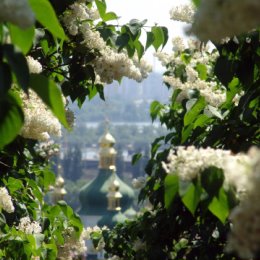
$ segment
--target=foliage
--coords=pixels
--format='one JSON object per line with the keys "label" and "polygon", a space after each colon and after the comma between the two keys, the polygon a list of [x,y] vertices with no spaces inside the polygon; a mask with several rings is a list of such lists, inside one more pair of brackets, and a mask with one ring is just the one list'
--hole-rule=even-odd
{"label": "foliage", "polygon": [[[258,60],[259,40],[259,31],[255,30],[245,35],[237,36],[235,40],[231,39],[224,43],[216,45],[215,50],[210,50],[201,45],[199,49],[186,47],[179,49],[174,46],[175,51],[165,63],[166,67],[165,77],[166,85],[173,88],[170,102],[164,105],[155,100],[151,105],[151,117],[153,121],[157,118],[172,132],[154,140],[151,149],[151,158],[146,167],[147,178],[145,187],[140,191],[139,202],[149,201],[150,205],[146,211],[135,219],[118,225],[112,230],[103,232],[107,257],[119,259],[241,259],[236,254],[227,252],[226,248],[230,226],[229,217],[230,213],[239,202],[235,187],[225,185],[227,176],[223,175],[223,169],[216,167],[210,167],[201,171],[199,175],[188,180],[181,179],[179,172],[167,172],[162,163],[170,160],[169,151],[173,149],[173,153],[177,154],[176,147],[181,146],[211,147],[231,150],[233,154],[240,152],[246,152],[253,145],[259,146],[259,64]],[[214,105],[210,103],[212,96],[219,93],[225,98]],[[193,81],[189,74],[190,69],[197,76]],[[200,86],[210,86],[209,95]],[[237,167],[233,166],[233,172],[241,170],[242,166]],[[196,165],[199,158],[193,158],[193,164]],[[259,259],[257,252],[252,259]],[[246,248],[241,248],[246,256]],[[203,62],[197,57],[203,57]]]}
{"label": "foliage", "polygon": [[[146,20],[140,21],[133,18],[127,25],[115,26],[111,21],[118,19],[116,14],[108,11],[105,1],[75,1],[37,0],[10,1],[5,4],[11,4],[13,13],[7,9],[0,8],[5,15],[1,16],[0,33],[0,169],[1,173],[0,186],[6,188],[1,190],[0,219],[0,259],[72,259],[71,250],[83,255],[85,246],[81,243],[83,236],[83,226],[78,215],[63,201],[51,206],[44,201],[44,197],[55,180],[55,176],[50,170],[47,157],[42,156],[35,147],[37,141],[20,136],[21,130],[28,120],[28,116],[25,112],[33,90],[46,106],[43,110],[50,110],[65,127],[69,127],[64,106],[64,96],[81,107],[86,98],[91,99],[98,94],[104,100],[103,85],[126,76],[139,81],[146,77],[150,67],[141,59],[145,50],[152,45],[157,50],[166,44],[168,36],[167,29],[156,25],[149,29],[145,26]],[[112,230],[103,229],[93,233],[92,238],[95,245],[104,244],[107,257],[130,259],[239,259],[239,257],[225,251],[230,224],[228,217],[231,211],[238,203],[239,195],[232,185],[226,185],[227,177],[222,166],[207,165],[205,169],[201,167],[198,174],[188,179],[182,178],[180,172],[166,167],[170,152],[178,156],[178,145],[229,149],[234,153],[247,150],[250,146],[259,144],[259,30],[254,30],[246,34],[216,45],[216,49],[212,51],[203,48],[203,43],[194,48],[181,47],[177,48],[171,59],[166,62],[165,82],[168,87],[174,87],[169,104],[160,104],[157,100],[151,104],[151,114],[152,120],[158,119],[172,132],[156,139],[151,146],[151,158],[146,166],[147,180],[145,187],[140,191],[139,200],[149,202],[150,207],[135,219],[118,225]],[[143,31],[146,35],[146,41],[144,45],[140,41]],[[259,259],[258,253],[256,249],[252,258]],[[195,166],[200,158],[195,158],[193,162]],[[15,9],[13,4],[24,5]],[[195,5],[200,5],[200,1],[194,1]],[[206,60],[200,59],[200,52]]]}
{"label": "foliage", "polygon": [[[96,64],[101,57],[105,58],[102,50],[89,45],[85,42],[91,37],[84,38],[83,30],[88,28],[90,33],[94,33],[101,44],[108,51],[117,57],[123,57],[131,65],[136,65],[136,72],[139,80],[145,77],[149,69],[140,71],[137,67],[143,62],[141,59],[146,48],[153,46],[157,49],[167,43],[167,29],[163,27],[153,26],[150,31],[144,26],[146,21],[131,20],[128,24],[121,26],[116,26],[109,22],[119,18],[114,12],[107,12],[105,2],[98,0],[94,2],[82,1],[30,0],[24,1],[9,1],[1,3],[1,13],[0,34],[0,133],[0,169],[1,173],[0,186],[6,188],[8,201],[11,205],[11,210],[6,210],[6,200],[0,206],[0,259],[64,259],[64,253],[67,259],[72,259],[71,250],[82,255],[85,248],[81,242],[83,226],[79,217],[63,200],[54,205],[49,205],[44,199],[51,185],[55,184],[55,175],[51,172],[49,162],[49,154],[43,156],[37,147],[37,140],[22,137],[22,128],[33,117],[25,112],[30,109],[33,92],[45,105],[42,112],[49,110],[62,123],[64,127],[69,128],[68,119],[64,105],[64,97],[69,98],[72,102],[76,101],[80,107],[87,98],[91,99],[98,93],[104,100],[103,83],[98,80],[100,69]],[[83,10],[85,15],[89,15],[89,19],[81,20],[79,16],[72,16],[75,10]],[[140,40],[142,31],[150,34],[144,47]],[[125,73],[119,76],[114,74],[109,80],[115,79],[120,81],[123,76],[134,77]],[[42,127],[42,122],[35,118],[35,131]],[[46,117],[45,126],[52,128],[53,121]],[[75,25],[79,31],[74,35],[70,29],[69,25]],[[100,18],[96,19],[89,14],[95,9]],[[70,16],[71,20],[63,19]]]}

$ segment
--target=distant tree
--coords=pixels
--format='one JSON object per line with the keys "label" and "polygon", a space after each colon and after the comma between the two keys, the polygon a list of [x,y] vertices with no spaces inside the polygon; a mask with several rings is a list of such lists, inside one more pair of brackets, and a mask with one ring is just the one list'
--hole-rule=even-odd
{"label": "distant tree", "polygon": [[79,145],[75,145],[74,147],[69,148],[68,152],[65,155],[62,164],[64,173],[64,177],[67,179],[75,181],[79,179],[81,177],[82,173],[82,153]]}

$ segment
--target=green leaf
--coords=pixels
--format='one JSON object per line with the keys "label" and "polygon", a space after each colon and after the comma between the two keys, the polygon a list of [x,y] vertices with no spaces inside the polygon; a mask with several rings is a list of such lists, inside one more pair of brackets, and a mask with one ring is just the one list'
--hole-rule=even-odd
{"label": "green leaf", "polygon": [[58,19],[52,6],[48,0],[29,0],[32,9],[35,14],[37,21],[39,21],[46,29],[52,33],[52,35],[63,40],[66,40],[67,38],[61,25],[60,24]]}
{"label": "green leaf", "polygon": [[21,87],[23,90],[27,92],[29,84],[29,70],[26,59],[22,53],[15,50],[13,45],[5,44],[7,45],[3,45],[3,52],[8,62],[16,77],[18,83]]}
{"label": "green leaf", "polygon": [[202,186],[211,197],[216,196],[221,188],[224,182],[224,177],[223,170],[212,166],[208,168],[201,173],[201,182]]}
{"label": "green leaf", "polygon": [[49,51],[49,45],[47,40],[45,39],[44,39],[40,41],[40,44],[45,55],[47,55]]}
{"label": "green leaf", "polygon": [[150,106],[150,115],[153,122],[157,117],[158,117],[161,110],[164,106],[159,102],[157,101],[153,101]]}
{"label": "green leaf", "polygon": [[11,177],[9,177],[7,182],[6,184],[10,192],[13,193],[13,192],[24,188],[22,181],[18,179]]}
{"label": "green leaf", "polygon": [[69,207],[65,201],[58,201],[57,203],[60,207],[62,211],[65,215],[65,216],[69,218],[74,214],[73,210],[70,206]]}
{"label": "green leaf", "polygon": [[156,51],[157,51],[160,46],[164,44],[165,40],[164,38],[165,36],[164,37],[165,32],[164,31],[161,27],[153,26],[152,28],[152,32],[154,36],[154,40],[152,44],[154,47]]}
{"label": "green leaf", "polygon": [[104,18],[106,11],[106,3],[103,1],[95,0],[96,5],[99,12],[101,18],[104,19]]}
{"label": "green leaf", "polygon": [[[3,227],[6,223],[6,219],[4,215],[4,213],[3,215],[0,211],[0,227]],[[1,256],[1,255],[0,254],[0,256]]]}
{"label": "green leaf", "polygon": [[80,216],[76,214],[74,214],[74,215],[70,217],[70,224],[73,225],[75,230],[78,235],[79,238],[80,236],[80,235],[83,229],[83,226]]}
{"label": "green leaf", "polygon": [[12,74],[10,68],[8,64],[4,62],[1,62],[0,65],[0,92],[1,96],[6,94],[11,87],[12,81]]}
{"label": "green leaf", "polygon": [[198,115],[199,115],[204,108],[206,104],[205,99],[202,97],[200,97],[191,108],[185,115],[184,118],[184,126],[186,126],[190,124],[196,120]]}
{"label": "green leaf", "polygon": [[88,96],[89,100],[93,99],[96,95],[98,93],[97,89],[95,85],[92,85],[88,86],[89,93]]}
{"label": "green leaf", "polygon": [[164,41],[162,45],[162,47],[163,49],[166,44],[167,44],[169,36],[168,33],[168,28],[163,26],[161,28],[163,32],[164,36]]}
{"label": "green leaf", "polygon": [[195,185],[192,183],[190,183],[189,187],[185,194],[182,197],[182,201],[183,203],[189,211],[193,214],[194,214],[200,201],[200,197],[202,192],[202,190],[198,183]]}
{"label": "green leaf", "polygon": [[134,154],[132,158],[132,165],[134,165],[142,158],[142,154],[140,153],[136,153],[138,154]]}
{"label": "green leaf", "polygon": [[130,38],[129,34],[125,33],[124,33],[120,35],[119,35],[116,40],[115,43],[118,48],[119,52],[120,51],[125,47],[127,46],[130,39]]}
{"label": "green leaf", "polygon": [[201,0],[192,0],[193,4],[197,7],[199,7],[201,2]]}
{"label": "green leaf", "polygon": [[135,40],[134,45],[136,49],[139,60],[141,59],[144,53],[144,48],[140,41],[136,41]]}
{"label": "green leaf", "polygon": [[223,119],[223,115],[221,114],[220,109],[219,111],[216,107],[209,105],[207,107],[210,112],[216,117],[222,120]]}
{"label": "green leaf", "polygon": [[158,150],[158,148],[162,145],[159,143],[164,140],[164,136],[162,136],[157,138],[152,142],[151,147],[151,157],[154,157]]}
{"label": "green leaf", "polygon": [[138,35],[139,34],[141,29],[143,26],[147,21],[148,20],[145,20],[141,21],[137,19],[133,19],[129,21],[128,27],[129,29],[132,34],[133,37],[131,37],[135,40]]}
{"label": "green leaf", "polygon": [[107,13],[103,16],[103,20],[106,21],[114,20],[118,19],[118,16],[113,12],[109,12]]}
{"label": "green leaf", "polygon": [[208,208],[211,212],[213,214],[224,224],[226,220],[229,215],[230,210],[229,208],[229,204],[227,195],[223,188],[221,188],[217,197],[214,197]]}
{"label": "green leaf", "polygon": [[64,104],[63,104],[61,92],[54,82],[50,79],[38,74],[31,74],[30,81],[30,86],[39,96],[44,102],[51,110],[53,113],[60,121],[64,126],[68,128],[68,124],[66,120]]}
{"label": "green leaf", "polygon": [[182,129],[181,144],[183,144],[189,137],[191,133],[194,128],[194,124],[192,123]]}
{"label": "green leaf", "polygon": [[194,127],[193,127],[194,129],[198,127],[204,127],[207,123],[210,119],[211,120],[207,115],[203,114],[201,115],[199,115],[194,123]]}
{"label": "green leaf", "polygon": [[207,66],[204,64],[197,64],[196,66],[196,70],[198,73],[200,79],[202,80],[206,80],[207,78]]}
{"label": "green leaf", "polygon": [[10,24],[8,25],[9,29],[12,43],[16,45],[20,48],[24,55],[26,55],[29,51],[32,46],[34,37],[34,27],[29,28],[24,30],[19,27],[12,24]]}
{"label": "green leaf", "polygon": [[191,60],[191,55],[188,53],[184,52],[180,54],[182,55],[180,56],[182,61],[186,64],[189,64]]}
{"label": "green leaf", "polygon": [[100,98],[105,101],[104,90],[104,86],[100,84],[96,84],[97,92],[98,90],[99,96]]}
{"label": "green leaf", "polygon": [[155,39],[154,34],[153,33],[148,31],[147,33],[147,37],[146,41],[145,50],[147,50],[153,43]]}
{"label": "green leaf", "polygon": [[164,198],[165,206],[168,210],[170,207],[171,206],[176,194],[177,194],[179,188],[178,181],[179,183],[179,179],[177,175],[175,174],[171,174],[167,175],[164,182],[165,187]]}
{"label": "green leaf", "polygon": [[6,99],[0,101],[0,149],[2,148],[9,143],[13,141],[18,134],[19,134],[23,124],[24,118],[22,110],[20,104],[20,102],[17,97],[13,94],[9,92],[6,98]]}
{"label": "green leaf", "polygon": [[55,182],[55,174],[49,170],[47,168],[44,172],[43,179],[44,177],[43,182],[44,188],[47,190],[49,186],[54,184]]}
{"label": "green leaf", "polygon": [[227,94],[226,92],[227,98],[226,97],[227,101],[226,99],[227,102],[231,102],[233,103],[232,101],[235,96],[240,90],[240,82],[238,78],[234,77],[230,83],[228,85]]}

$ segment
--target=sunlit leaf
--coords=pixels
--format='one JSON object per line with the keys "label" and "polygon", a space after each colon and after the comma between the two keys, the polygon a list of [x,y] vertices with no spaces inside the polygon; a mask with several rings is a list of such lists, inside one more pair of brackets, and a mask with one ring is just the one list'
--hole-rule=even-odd
{"label": "sunlit leaf", "polygon": [[212,213],[213,214],[224,224],[226,220],[229,215],[229,204],[227,195],[222,187],[219,192],[218,196],[214,197],[208,208]]}
{"label": "sunlit leaf", "polygon": [[186,114],[185,113],[184,120],[184,125],[186,126],[194,122],[197,117],[201,112],[204,108],[206,104],[205,99],[202,97],[201,96]]}
{"label": "sunlit leaf", "polygon": [[157,117],[158,117],[161,110],[164,106],[159,102],[157,101],[153,101],[150,106],[150,115],[153,122]]}
{"label": "sunlit leaf", "polygon": [[148,31],[147,34],[146,44],[145,49],[148,49],[153,43],[155,38],[153,33]]}
{"label": "sunlit leaf", "polygon": [[137,53],[139,59],[141,59],[144,53],[144,48],[140,41],[135,41],[135,43],[134,43]]}
{"label": "sunlit leaf", "polygon": [[200,186],[198,185],[199,184],[195,185],[192,183],[190,183],[189,187],[185,194],[182,197],[182,201],[183,203],[192,214],[194,214],[200,201],[200,198],[202,190]]}
{"label": "sunlit leaf", "polygon": [[20,102],[16,96],[11,93],[9,93],[5,99],[1,101],[0,106],[0,149],[15,139],[15,137],[19,134],[23,124],[24,118],[22,110],[20,104]]}
{"label": "sunlit leaf", "polygon": [[58,19],[52,6],[48,0],[29,0],[32,9],[36,16],[37,21],[38,21],[48,30],[56,37],[61,39],[64,40],[67,38],[61,25]]}
{"label": "sunlit leaf", "polygon": [[104,1],[96,0],[95,1],[95,2],[99,12],[101,18],[104,19],[104,18],[106,11],[106,3]]}
{"label": "sunlit leaf", "polygon": [[196,69],[198,73],[200,79],[202,80],[206,80],[207,78],[207,66],[204,64],[197,64],[196,67]]}
{"label": "sunlit leaf", "polygon": [[113,12],[109,12],[107,13],[103,16],[103,20],[106,21],[114,20],[118,19],[118,16]]}
{"label": "sunlit leaf", "polygon": [[34,27],[33,27],[26,29],[22,29],[19,27],[12,24],[10,24],[8,25],[9,29],[12,43],[19,47],[23,53],[23,54],[27,54],[31,47],[32,47],[34,36]]}
{"label": "sunlit leaf", "polygon": [[155,50],[158,50],[159,47],[163,45],[165,41],[164,36],[165,38],[164,34],[165,34],[164,30],[160,27],[156,26],[153,26],[151,32],[152,30],[152,32],[154,36],[154,40],[152,44],[154,46]]}

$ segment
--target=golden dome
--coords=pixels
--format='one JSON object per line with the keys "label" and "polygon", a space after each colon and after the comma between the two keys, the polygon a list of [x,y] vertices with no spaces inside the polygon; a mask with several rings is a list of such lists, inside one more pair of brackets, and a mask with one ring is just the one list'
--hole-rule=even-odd
{"label": "golden dome", "polygon": [[122,195],[120,191],[120,184],[118,180],[116,179],[115,170],[115,166],[114,168],[112,180],[109,186],[108,191],[107,197],[108,199],[108,205],[107,209],[109,210],[116,211],[120,211],[121,209],[120,204],[120,200],[122,197]]}
{"label": "golden dome", "polygon": [[57,177],[55,182],[55,186],[61,187],[65,185],[64,184],[65,182],[63,177],[59,174]]}
{"label": "golden dome", "polygon": [[112,147],[116,142],[114,137],[107,131],[104,135],[100,137],[99,141],[100,147]]}
{"label": "golden dome", "polygon": [[100,137],[99,141],[100,149],[99,153],[100,157],[99,164],[99,168],[106,169],[110,169],[108,168],[115,165],[115,160],[117,152],[116,151],[114,147],[113,147],[115,143],[116,142],[114,137],[107,131],[106,131],[104,135]]}

